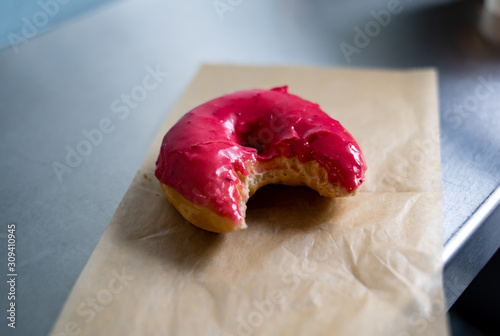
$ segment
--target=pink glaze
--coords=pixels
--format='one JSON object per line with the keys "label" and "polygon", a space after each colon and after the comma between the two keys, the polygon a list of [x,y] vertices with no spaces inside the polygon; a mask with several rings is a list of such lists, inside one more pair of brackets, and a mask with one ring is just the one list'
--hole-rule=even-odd
{"label": "pink glaze", "polygon": [[327,170],[329,181],[334,184],[340,183],[349,192],[358,188],[364,180],[366,166],[362,152],[353,137],[335,120],[322,111],[319,106],[287,92],[287,86],[266,90],[255,89],[236,92],[214,99],[195,108],[182,117],[169,131],[164,137],[155,174],[162,183],[175,189],[187,199],[197,205],[209,207],[220,215],[236,221],[244,220],[238,206],[241,199],[237,189],[239,182],[237,172],[247,176],[246,162],[266,161],[281,156],[289,158],[297,156],[301,163],[314,160]]}

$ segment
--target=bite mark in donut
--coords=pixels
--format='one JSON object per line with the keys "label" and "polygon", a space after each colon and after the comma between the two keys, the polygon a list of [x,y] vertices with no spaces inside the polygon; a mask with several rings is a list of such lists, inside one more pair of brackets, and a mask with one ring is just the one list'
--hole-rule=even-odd
{"label": "bite mark in donut", "polygon": [[246,202],[259,188],[267,184],[304,185],[316,190],[323,196],[334,197],[354,195],[365,179],[366,164],[362,152],[353,137],[335,120],[322,111],[318,105],[288,93],[287,85],[269,90],[256,89],[240,91],[213,99],[195,108],[182,117],[165,135],[156,165],[155,175],[159,180],[167,198],[188,221],[203,229],[214,232],[233,232],[247,227],[245,221]]}

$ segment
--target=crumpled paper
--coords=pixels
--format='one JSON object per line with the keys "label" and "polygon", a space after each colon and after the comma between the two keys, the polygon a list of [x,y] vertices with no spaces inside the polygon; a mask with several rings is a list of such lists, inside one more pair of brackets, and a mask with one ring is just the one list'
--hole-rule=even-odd
{"label": "crumpled paper", "polygon": [[[169,116],[99,243],[75,285],[53,329],[52,335],[398,335],[444,335],[448,333],[442,287],[442,215],[437,91],[437,76],[434,70],[390,71],[281,67],[255,67],[204,65]],[[186,112],[209,99],[242,89],[275,87],[289,84],[289,92],[317,103],[334,118],[340,121],[357,140],[365,155],[368,167],[366,181],[357,197],[326,199],[306,187],[268,186],[258,191],[249,201],[247,215],[248,229],[229,234],[217,234],[204,231],[186,222],[166,199],[154,175],[155,163],[163,135]]]}

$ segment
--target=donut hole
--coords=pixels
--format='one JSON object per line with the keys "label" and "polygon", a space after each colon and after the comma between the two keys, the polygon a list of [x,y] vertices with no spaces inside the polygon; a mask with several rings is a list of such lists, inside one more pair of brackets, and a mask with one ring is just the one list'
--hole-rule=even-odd
{"label": "donut hole", "polygon": [[240,145],[245,147],[250,148],[256,149],[258,154],[260,155],[265,149],[265,144],[260,141],[258,137],[251,133],[247,133],[249,134],[243,134],[238,142]]}
{"label": "donut hole", "polygon": [[274,129],[266,122],[262,120],[257,120],[247,124],[243,127],[241,126],[236,129],[237,138],[236,141],[242,146],[256,149],[259,155],[271,147],[275,143],[278,136],[275,129]]}

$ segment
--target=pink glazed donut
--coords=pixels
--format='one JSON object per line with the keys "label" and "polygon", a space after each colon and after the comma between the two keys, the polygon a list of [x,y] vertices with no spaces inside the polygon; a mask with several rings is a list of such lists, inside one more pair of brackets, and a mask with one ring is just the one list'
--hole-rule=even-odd
{"label": "pink glazed donut", "polygon": [[195,108],[183,116],[165,135],[156,165],[155,175],[159,180],[167,198],[188,221],[205,230],[221,233],[236,231],[247,227],[245,222],[246,202],[260,187],[268,184],[305,185],[328,197],[334,197],[354,195],[365,179],[366,166],[363,154],[353,137],[335,120],[322,111],[318,105],[288,93],[288,86],[265,90],[257,89],[240,91],[213,99]]}

